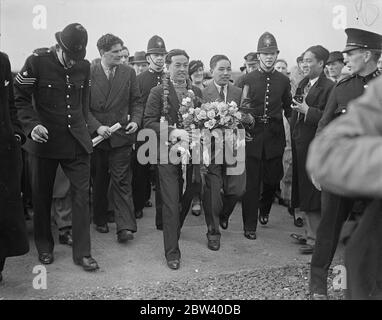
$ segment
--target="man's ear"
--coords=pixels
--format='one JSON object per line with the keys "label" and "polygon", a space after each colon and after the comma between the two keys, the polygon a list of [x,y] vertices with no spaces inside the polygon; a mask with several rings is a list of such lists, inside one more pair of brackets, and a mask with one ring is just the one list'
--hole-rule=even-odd
{"label": "man's ear", "polygon": [[101,58],[104,54],[106,52],[102,49],[100,49],[99,51]]}
{"label": "man's ear", "polygon": [[369,62],[372,58],[372,52],[367,50],[365,52],[366,56],[365,54],[365,63]]}

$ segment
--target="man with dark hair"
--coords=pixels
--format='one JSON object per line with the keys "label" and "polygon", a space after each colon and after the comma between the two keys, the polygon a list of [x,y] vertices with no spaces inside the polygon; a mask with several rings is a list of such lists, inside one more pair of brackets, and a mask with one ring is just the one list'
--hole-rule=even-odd
{"label": "man with dark hair", "polygon": [[[229,218],[235,206],[238,199],[244,194],[245,188],[245,170],[239,174],[235,175],[230,175],[227,168],[238,166],[238,164],[228,164],[224,158],[224,164],[212,163],[207,168],[207,173],[205,177],[205,184],[203,202],[207,230],[208,248],[215,251],[220,249],[220,240],[221,234],[219,228],[219,224],[223,229],[227,229]],[[231,84],[230,81],[232,71],[230,60],[224,55],[215,55],[210,59],[210,64],[213,81],[202,91],[203,95],[203,101],[208,102],[221,101],[227,103],[234,101],[239,106],[241,97],[241,89]],[[224,189],[224,196],[221,195],[221,189]]]}
{"label": "man with dark hair", "polygon": [[[182,141],[188,145],[189,139],[189,135],[187,131],[182,128],[182,123],[178,114],[179,106],[183,99],[188,96],[188,90],[192,90],[200,100],[202,95],[200,89],[190,84],[188,74],[189,56],[184,50],[174,49],[168,53],[165,60],[169,72],[168,76],[164,80],[165,82],[151,90],[147,103],[144,116],[144,126],[155,131],[158,138],[158,158],[160,161],[158,165],[160,188],[163,204],[162,208],[163,222],[163,230],[165,253],[168,267],[172,269],[178,269],[180,265],[180,260],[181,254],[179,248],[179,240],[181,228],[192,201],[192,197],[194,193],[191,187],[192,183],[192,176],[187,175],[187,183],[185,192],[182,196],[183,182],[181,176],[181,165],[177,164],[172,161],[168,161],[168,149],[166,145],[161,145],[160,135],[168,129],[168,141]],[[196,97],[194,101],[196,106],[200,105]],[[192,165],[189,165],[188,172],[192,172]],[[166,154],[160,154],[161,149]]]}
{"label": "man with dark hair", "polygon": [[321,193],[315,188],[306,172],[305,166],[307,153],[310,143],[314,137],[318,123],[323,113],[330,93],[333,87],[334,83],[325,76],[324,70],[329,54],[329,50],[319,45],[315,45],[307,49],[303,56],[303,62],[302,67],[305,78],[300,83],[296,91],[296,95],[292,107],[293,110],[291,122],[292,154],[293,158],[292,203],[292,208],[299,208],[301,212],[305,212],[306,216],[306,235],[305,239],[306,243],[300,248],[300,252],[304,254],[309,254],[313,253],[315,242],[317,228],[320,220],[321,202]]}
{"label": "man with dark hair", "polygon": [[[347,109],[348,103],[362,95],[369,82],[378,76],[379,72],[377,68],[377,57],[380,53],[382,49],[382,36],[378,34],[360,29],[349,28],[345,30],[348,38],[346,46],[343,51],[347,65],[351,70],[352,74],[338,82],[331,93],[317,129],[316,135],[318,141],[328,138],[320,137],[321,131],[334,119],[342,115],[347,113]],[[336,250],[343,224],[349,217],[353,210],[353,205],[357,202],[358,209],[355,211],[361,211],[365,205],[363,201],[356,201],[356,199],[341,196],[324,189],[322,191],[321,206],[322,206],[320,223],[317,230],[316,241],[311,263],[310,289],[313,299],[318,299],[327,298],[327,279],[328,271]],[[322,177],[321,172],[326,172],[331,163],[324,160],[328,153],[325,152],[321,154],[315,153],[316,157],[311,157],[310,162],[310,169],[314,174],[314,178],[318,177],[321,181]],[[326,140],[327,145],[331,145],[334,141]]]}
{"label": "man with dark hair", "polygon": [[[144,110],[151,90],[154,87],[161,84],[164,73],[164,60],[167,53],[164,41],[161,37],[155,35],[149,39],[146,54],[146,59],[149,64],[149,69],[143,72],[137,76],[137,80],[140,93],[142,97],[142,103]],[[150,164],[140,164],[137,156],[137,152],[142,142],[137,141],[135,148],[133,163],[133,195],[136,218],[142,218],[143,214],[143,210],[146,205],[151,206],[150,198],[151,194],[150,171]],[[160,190],[158,174],[156,165],[152,165],[155,166],[155,174],[154,172],[156,189],[155,196],[155,205],[156,213],[155,222],[157,230],[162,230],[162,203],[160,195]]]}
{"label": "man with dark hair", "polygon": [[[279,52],[275,37],[266,31],[259,39],[257,53],[260,63],[260,68],[248,74],[244,79],[243,100],[244,104],[248,104],[246,111],[252,119],[247,131],[253,137],[246,144],[246,166],[247,178],[246,191],[242,201],[242,205],[245,237],[251,240],[256,240],[257,219],[263,225],[267,224],[275,192],[279,186],[283,173],[282,157],[286,143],[283,121],[283,111],[286,118],[290,117],[292,111],[290,106],[292,101],[290,83],[289,78],[274,69]],[[262,185],[263,191],[259,192]],[[262,197],[260,202],[260,193]]]}
{"label": "man with dark hair", "polygon": [[133,67],[135,71],[137,76],[142,73],[149,69],[149,64],[147,60],[146,59],[146,53],[143,51],[138,51],[137,53],[136,51],[131,62],[131,64]]}
{"label": "man with dark hair", "polygon": [[26,60],[25,64],[16,77],[15,86],[15,99],[19,117],[24,127],[28,137],[25,147],[29,154],[34,212],[34,232],[36,245],[40,262],[44,264],[50,264],[54,261],[53,252],[54,243],[51,231],[51,214],[52,192],[58,164],[60,164],[71,184],[72,200],[73,260],[87,271],[92,271],[98,269],[98,264],[91,256],[90,236],[89,191],[90,169],[90,154],[92,150],[92,143],[87,124],[88,117],[90,82],[90,63],[85,59],[87,40],[87,32],[81,24],[74,23],[65,27],[63,31],[55,34],[58,43],[55,47],[38,49]]}
{"label": "man with dark hair", "polygon": [[2,273],[5,263],[7,257],[23,255],[29,251],[29,242],[24,217],[21,195],[21,182],[22,166],[21,145],[25,142],[26,138],[21,127],[21,123],[17,120],[17,111],[14,103],[13,84],[13,80],[10,63],[8,57],[5,53],[0,52],[0,168],[1,166],[0,175],[0,282],[3,280]]}
{"label": "man with dark hair", "polygon": [[[133,234],[137,229],[133,203],[131,182],[132,176],[131,165],[132,147],[136,139],[135,133],[141,123],[143,110],[134,70],[120,62],[123,43],[121,39],[111,34],[105,34],[96,42],[102,60],[91,66],[91,79],[92,83],[89,119],[89,129],[91,133],[102,136],[105,140],[95,147],[93,157],[93,162],[95,166],[93,193],[94,215],[93,219],[96,226],[96,230],[102,233],[108,232],[107,217],[108,202],[107,198],[108,188],[110,182],[112,206],[117,227],[117,240],[122,243],[133,239]],[[119,122],[122,127],[112,134],[110,127]]]}

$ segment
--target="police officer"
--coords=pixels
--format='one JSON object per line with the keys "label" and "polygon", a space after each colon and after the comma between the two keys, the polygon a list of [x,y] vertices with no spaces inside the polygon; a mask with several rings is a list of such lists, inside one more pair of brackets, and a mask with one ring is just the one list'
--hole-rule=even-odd
{"label": "police officer", "polygon": [[[142,96],[142,103],[145,108],[151,89],[162,83],[163,72],[164,68],[165,56],[167,53],[164,40],[157,35],[153,35],[148,42],[146,55],[146,59],[149,64],[149,69],[141,73],[137,77],[138,86]],[[136,217],[140,219],[143,215],[143,209],[150,198],[151,189],[150,178],[150,164],[140,165],[135,155],[133,175],[133,194]],[[156,223],[157,229],[162,229],[161,200],[160,195],[158,178],[156,172],[156,191],[155,195],[156,213]],[[139,142],[136,147],[136,150],[139,146]]]}
{"label": "police officer", "polygon": [[62,32],[55,33],[57,44],[51,48],[36,49],[32,55],[28,57],[21,71],[17,74],[15,84],[15,98],[19,116],[28,137],[25,148],[29,153],[34,211],[34,236],[40,262],[44,264],[50,264],[54,261],[53,251],[54,243],[51,230],[50,215],[53,186],[58,164],[60,164],[65,174],[71,182],[72,200],[73,259],[76,264],[80,265],[87,271],[92,271],[98,269],[98,263],[91,257],[90,246],[89,183],[90,173],[90,154],[92,150],[92,142],[88,130],[87,123],[89,96],[90,63],[85,59],[87,40],[87,32],[81,24],[73,23],[65,27]]}
{"label": "police officer", "polygon": [[[284,109],[285,118],[290,118],[292,101],[290,83],[288,77],[275,70],[274,66],[279,52],[275,38],[270,32],[266,32],[259,38],[257,51],[260,62],[260,67],[246,76],[244,80],[243,101],[247,101],[249,106],[246,110],[251,120],[247,131],[254,137],[246,145],[246,166],[247,178],[246,191],[242,201],[244,232],[245,237],[252,240],[256,239],[257,218],[263,224],[267,223],[270,210],[275,192],[278,187],[283,174],[282,156],[286,144],[282,113]],[[260,202],[260,189],[261,185],[263,187],[262,194],[262,199]],[[260,207],[260,216],[257,215]]]}
{"label": "police officer", "polygon": [[245,70],[245,74],[240,76],[235,82],[235,86],[240,87],[238,88],[243,88],[243,82],[246,74],[258,69],[259,67],[259,60],[257,56],[256,52],[250,52],[244,56],[245,63],[243,68],[244,68],[245,69],[239,68],[243,71]]}
{"label": "police officer", "polygon": [[[322,117],[318,125],[316,136],[319,136],[324,127],[335,118],[347,112],[347,106],[350,101],[362,95],[369,82],[380,74],[377,68],[377,62],[381,54],[382,44],[382,36],[378,34],[360,29],[349,28],[345,30],[348,37],[346,47],[343,52],[346,56],[347,66],[351,68],[352,75],[348,76],[337,83],[330,95]],[[327,191],[322,190],[321,220],[317,230],[316,243],[311,263],[310,291],[314,299],[326,298],[327,292],[327,277],[328,269],[332,261],[339,239],[342,227],[352,210],[354,202],[354,199],[343,197]],[[324,167],[325,162],[323,159],[319,164]]]}

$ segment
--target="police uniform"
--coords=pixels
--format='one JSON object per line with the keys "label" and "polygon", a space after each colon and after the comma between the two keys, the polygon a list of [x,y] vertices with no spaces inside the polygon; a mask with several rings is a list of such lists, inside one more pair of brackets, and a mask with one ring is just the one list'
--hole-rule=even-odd
{"label": "police uniform", "polygon": [[[289,119],[292,110],[290,106],[292,101],[290,83],[289,79],[284,75],[273,68],[268,72],[260,68],[248,74],[244,80],[244,86],[248,88],[248,94],[246,98],[249,103],[249,112],[254,116],[255,120],[254,124],[247,130],[252,136],[252,141],[246,142],[246,163],[247,179],[246,192],[243,198],[242,204],[244,225],[244,231],[255,232],[257,227],[258,211],[259,207],[262,216],[267,216],[270,211],[274,193],[278,187],[283,174],[282,158],[286,144],[282,113],[284,110],[284,115]],[[258,47],[258,52],[273,52],[278,51],[275,38],[270,33],[265,33],[260,37]],[[262,201],[259,204],[260,192],[260,188],[263,183]]]}
{"label": "police uniform", "polygon": [[[321,220],[317,231],[316,244],[311,263],[311,270],[310,289],[311,293],[327,294],[327,279],[328,269],[334,256],[343,224],[350,215],[354,205],[355,199],[343,197],[327,191],[322,190],[321,207]],[[343,79],[336,84],[330,95],[322,117],[318,125],[316,136],[335,118],[346,113],[348,104],[351,101],[362,95],[369,82],[373,79],[377,77],[380,73],[376,70],[365,76],[354,74]],[[380,35],[370,32],[358,29],[349,28],[345,30],[348,36],[346,49],[342,52],[346,52],[360,48],[381,50],[382,38]]]}
{"label": "police uniform", "polygon": [[[137,152],[135,152],[135,156],[133,162],[133,197],[135,210],[138,218],[146,203],[150,198],[151,191],[150,176],[150,164],[142,165],[137,161]],[[161,84],[162,83],[163,71],[158,72],[152,69],[148,69],[137,76],[137,80],[142,99],[142,103],[145,108],[151,89]],[[156,35],[149,40],[146,55],[158,53],[163,55],[167,52],[163,39]],[[156,171],[156,191],[155,196],[156,218],[156,226],[162,229],[161,201],[159,187],[158,176]],[[136,149],[138,149],[141,144],[137,142]]]}
{"label": "police uniform", "polygon": [[[90,176],[90,154],[92,150],[92,144],[87,124],[90,80],[90,63],[83,59],[87,42],[87,32],[80,24],[71,24],[61,32],[56,33],[56,38],[61,47],[74,55],[73,59],[78,62],[69,68],[65,68],[59,61],[55,47],[38,49],[26,60],[25,64],[15,78],[15,99],[19,117],[28,137],[25,148],[29,154],[31,175],[32,195],[34,210],[34,229],[35,241],[40,260],[44,263],[53,263],[53,249],[54,243],[51,231],[50,214],[53,187],[58,164],[60,164],[71,183],[72,189],[73,243],[73,256],[74,262],[90,269],[98,268],[94,259],[91,262],[90,245],[89,182]],[[43,143],[38,143],[31,139],[31,133],[37,125],[42,125],[47,129],[49,138]]]}

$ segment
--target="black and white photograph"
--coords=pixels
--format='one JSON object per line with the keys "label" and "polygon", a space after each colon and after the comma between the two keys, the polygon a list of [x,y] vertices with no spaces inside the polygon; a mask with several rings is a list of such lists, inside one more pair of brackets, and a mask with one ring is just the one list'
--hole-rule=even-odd
{"label": "black and white photograph", "polygon": [[130,301],[136,318],[210,318],[240,319],[261,300],[382,300],[382,75],[382,0],[0,0],[0,300],[109,300]]}

